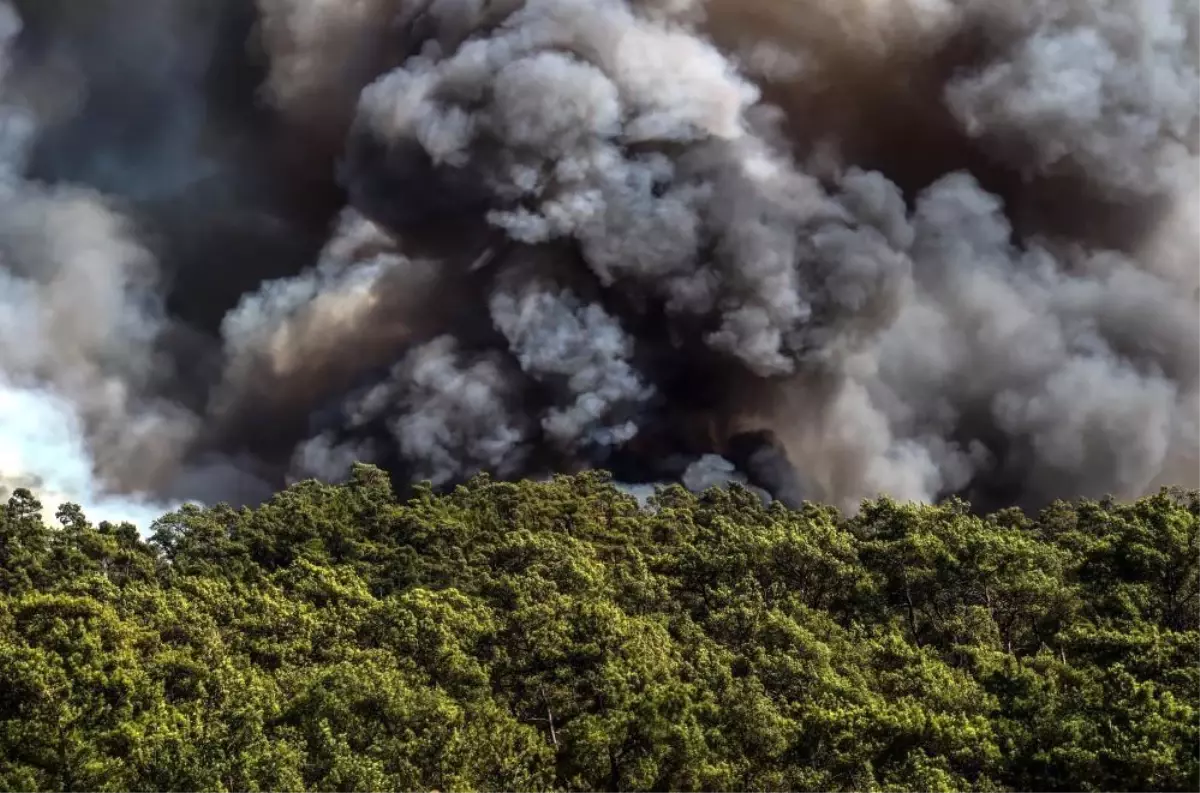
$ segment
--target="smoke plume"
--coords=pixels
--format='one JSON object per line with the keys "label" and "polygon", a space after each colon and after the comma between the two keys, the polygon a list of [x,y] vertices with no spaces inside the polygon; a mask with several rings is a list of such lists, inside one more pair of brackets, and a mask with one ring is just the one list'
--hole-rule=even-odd
{"label": "smoke plume", "polygon": [[640,495],[648,483],[679,482],[694,489],[737,481],[790,504],[817,498],[850,509],[875,494],[927,501],[961,493],[983,508],[1082,496],[1132,497],[1167,484],[1200,484],[1200,3],[1195,0],[564,0],[95,0],[0,0],[0,444],[0,482],[31,483],[110,515],[142,517],[182,500],[254,502],[290,480],[342,478],[356,459],[385,465],[399,487],[423,479],[447,486],[479,472],[518,478],[604,466]]}

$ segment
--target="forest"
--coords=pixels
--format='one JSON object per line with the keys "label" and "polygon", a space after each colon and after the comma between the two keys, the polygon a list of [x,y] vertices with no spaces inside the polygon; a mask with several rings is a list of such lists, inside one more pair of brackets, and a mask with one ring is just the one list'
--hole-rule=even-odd
{"label": "forest", "polygon": [[861,790],[1196,790],[1200,785],[1200,539],[1200,492],[1167,490],[1134,502],[1058,501],[1034,516],[1013,509],[983,516],[958,499],[932,506],[872,500],[852,516],[810,502],[793,511],[736,485],[696,495],[672,485],[642,505],[600,472],[513,483],[479,477],[442,495],[425,486],[401,501],[381,470],[360,464],[345,484],[298,483],[256,508],[186,506],[141,533],[133,525],[92,524],[78,507],[67,505],[50,521],[31,492],[17,489],[0,509],[0,790],[207,790]]}

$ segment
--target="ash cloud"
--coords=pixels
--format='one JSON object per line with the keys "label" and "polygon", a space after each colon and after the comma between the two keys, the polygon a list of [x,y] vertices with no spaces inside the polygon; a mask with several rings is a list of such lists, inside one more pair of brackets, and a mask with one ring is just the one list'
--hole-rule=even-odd
{"label": "ash cloud", "polygon": [[[0,233],[0,384],[13,404],[45,405],[40,421],[66,414],[76,497],[167,504],[179,499],[253,501],[296,477],[340,478],[360,458],[386,465],[399,485],[426,478],[443,487],[483,470],[504,478],[609,466],[631,485],[672,480],[693,488],[740,481],[787,503],[821,498],[849,509],[874,494],[926,501],[963,493],[984,508],[1078,496],[1134,496],[1163,485],[1200,482],[1200,242],[1197,238],[1200,6],[1193,0],[842,1],[808,0],[420,0],[204,2],[200,0],[103,0],[79,15],[60,2],[0,4],[6,61],[0,105],[4,171]],[[54,454],[5,462],[14,480],[54,474]]]}

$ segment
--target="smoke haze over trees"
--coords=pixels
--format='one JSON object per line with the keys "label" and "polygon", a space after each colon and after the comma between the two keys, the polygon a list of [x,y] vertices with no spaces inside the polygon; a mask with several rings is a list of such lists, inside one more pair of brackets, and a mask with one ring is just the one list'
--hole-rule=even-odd
{"label": "smoke haze over trees", "polygon": [[288,481],[343,478],[355,459],[383,465],[398,485],[425,479],[447,486],[483,470],[507,479],[606,467],[631,486],[742,481],[792,505],[807,497],[849,509],[878,494],[925,502],[963,493],[981,508],[1042,505],[1057,497],[1130,497],[1200,480],[1200,282],[1196,239],[1200,5],[1194,0],[525,0],[88,0],[0,0],[0,483],[84,503],[99,516],[147,521],[177,501],[255,503]]}

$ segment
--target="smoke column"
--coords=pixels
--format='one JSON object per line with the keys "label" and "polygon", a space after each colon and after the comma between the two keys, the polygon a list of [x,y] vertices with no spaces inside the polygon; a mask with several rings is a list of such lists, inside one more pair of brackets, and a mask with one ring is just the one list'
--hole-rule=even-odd
{"label": "smoke column", "polygon": [[384,465],[400,487],[423,479],[445,487],[481,471],[508,478],[606,467],[640,496],[652,482],[744,483],[786,503],[818,499],[849,509],[879,493],[925,502],[961,493],[981,508],[1040,505],[1058,497],[1133,497],[1167,484],[1200,485],[1200,1],[1190,0],[556,0],[94,0],[0,0],[0,409],[0,479],[82,502],[98,518],[147,518],[185,499],[253,503],[297,478],[341,479],[355,459]]}

